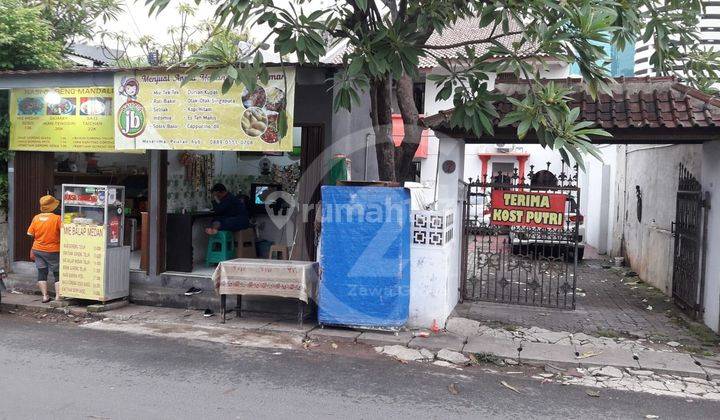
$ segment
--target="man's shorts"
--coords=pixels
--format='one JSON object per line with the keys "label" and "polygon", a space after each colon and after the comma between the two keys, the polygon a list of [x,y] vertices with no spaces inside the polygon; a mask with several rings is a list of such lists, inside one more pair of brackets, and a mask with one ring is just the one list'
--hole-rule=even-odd
{"label": "man's shorts", "polygon": [[48,252],[33,250],[35,257],[35,265],[38,270],[43,270],[47,269],[48,272],[59,273],[60,252]]}

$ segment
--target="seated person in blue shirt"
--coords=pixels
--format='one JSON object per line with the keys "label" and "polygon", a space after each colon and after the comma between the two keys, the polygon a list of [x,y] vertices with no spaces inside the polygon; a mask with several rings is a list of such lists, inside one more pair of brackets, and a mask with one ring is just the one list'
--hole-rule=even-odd
{"label": "seated person in blue shirt", "polygon": [[213,235],[221,230],[234,232],[243,230],[249,228],[249,214],[245,205],[241,199],[228,192],[226,187],[222,184],[218,183],[213,186],[211,190],[214,200],[212,204],[215,218],[212,221],[212,225],[205,230],[206,234]]}

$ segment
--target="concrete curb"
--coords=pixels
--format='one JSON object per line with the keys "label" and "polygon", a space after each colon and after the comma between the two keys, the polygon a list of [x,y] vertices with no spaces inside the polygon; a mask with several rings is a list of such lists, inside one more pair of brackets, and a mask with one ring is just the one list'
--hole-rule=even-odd
{"label": "concrete curb", "polygon": [[526,364],[543,366],[548,363],[565,368],[577,367],[581,368],[611,366],[621,368],[651,370],[658,373],[706,378],[706,371],[695,363],[695,359],[690,354],[655,351],[632,351],[616,348],[580,347],[552,344],[528,342],[480,336],[476,336],[469,339],[462,351],[467,354],[490,354],[502,359],[510,359],[519,360]]}
{"label": "concrete curb", "polygon": [[98,313],[89,312],[86,308],[70,305],[58,307],[52,306],[48,304],[33,304],[13,302],[7,302],[5,297],[0,305],[0,311],[4,312],[18,310],[30,310],[39,313],[55,313],[68,315],[69,314],[79,317],[86,317],[98,320],[104,319],[106,317]]}

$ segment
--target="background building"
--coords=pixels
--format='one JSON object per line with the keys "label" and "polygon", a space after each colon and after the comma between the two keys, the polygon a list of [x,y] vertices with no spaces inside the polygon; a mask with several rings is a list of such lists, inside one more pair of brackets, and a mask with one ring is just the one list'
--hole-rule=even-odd
{"label": "background building", "polygon": [[[705,48],[720,49],[720,2],[716,1],[704,1],[705,8],[705,12],[701,17],[699,24],[699,29],[701,40],[701,46]],[[655,76],[656,73],[649,63],[649,59],[655,51],[651,42],[646,43],[640,42],[636,43],[634,73],[637,76]]]}

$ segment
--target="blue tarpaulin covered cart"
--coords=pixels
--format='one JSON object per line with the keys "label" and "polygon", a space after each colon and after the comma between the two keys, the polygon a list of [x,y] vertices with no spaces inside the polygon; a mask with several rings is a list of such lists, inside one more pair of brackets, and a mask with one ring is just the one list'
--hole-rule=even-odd
{"label": "blue tarpaulin covered cart", "polygon": [[322,191],[322,223],[320,257],[321,275],[318,303],[319,307],[318,317],[320,325],[335,325],[373,329],[397,329],[405,325],[409,312],[410,250],[410,192],[404,188],[341,186],[323,186]]}

